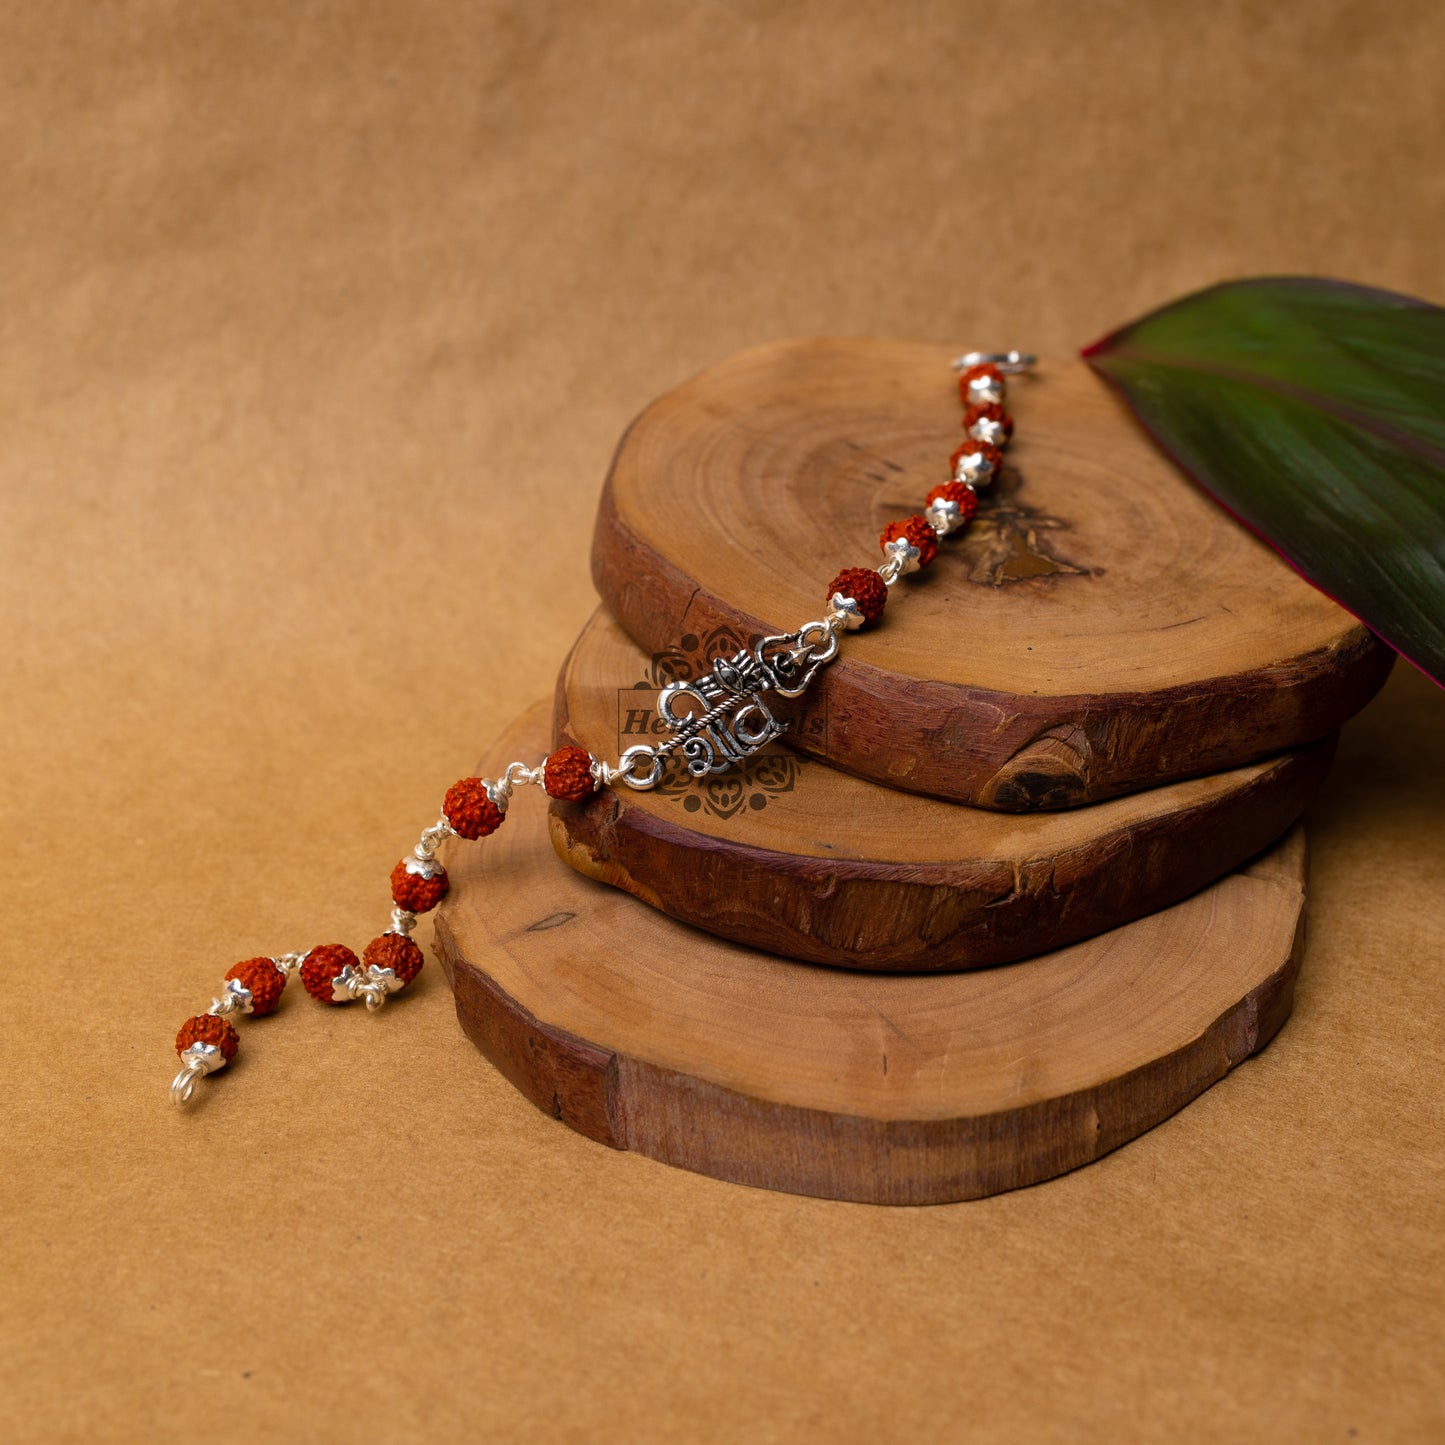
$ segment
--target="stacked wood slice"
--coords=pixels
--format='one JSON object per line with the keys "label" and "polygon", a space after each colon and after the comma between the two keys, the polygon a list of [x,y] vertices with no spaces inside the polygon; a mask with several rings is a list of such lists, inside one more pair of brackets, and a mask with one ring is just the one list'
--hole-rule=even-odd
{"label": "stacked wood slice", "polygon": [[[543,816],[520,807],[487,849],[456,854],[437,938],[468,1034],[528,1096],[590,1137],[719,1177],[838,1198],[909,1204],[967,1198],[1041,1180],[1099,1156],[1170,1114],[1267,1040],[1287,1015],[1303,929],[1304,842],[1296,823],[1327,770],[1335,730],[1382,685],[1392,654],[1179,476],[1079,362],[1046,362],[1008,388],[1016,429],[1005,469],[966,534],[946,541],[934,566],[893,586],[882,625],[844,638],[841,654],[790,709],[783,739],[715,776],[670,775],[651,793],[612,788]],[[809,341],[748,351],[661,398],[626,433],[604,491],[593,548],[602,605],[565,662],[550,717],[524,717],[483,768],[571,741],[607,758],[666,735],[656,695],[753,641],[823,615],[827,583],[842,566],[878,566],[881,528],[920,510],[959,439],[960,404],[947,348],[878,341]]]}

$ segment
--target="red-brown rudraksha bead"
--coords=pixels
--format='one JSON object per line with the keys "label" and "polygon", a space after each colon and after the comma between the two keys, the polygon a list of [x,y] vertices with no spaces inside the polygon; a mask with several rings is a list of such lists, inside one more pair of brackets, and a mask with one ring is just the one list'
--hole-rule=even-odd
{"label": "red-brown rudraksha bead", "polygon": [[903,520],[889,523],[880,535],[880,549],[886,548],[887,544],[901,537],[905,538],[919,551],[918,568],[926,568],[935,560],[938,550],[938,539],[936,531],[924,517],[916,515]]}
{"label": "red-brown rudraksha bead", "polygon": [[239,1046],[239,1037],[235,1029],[228,1019],[216,1015],[204,1014],[187,1020],[178,1033],[176,1041],[176,1052],[181,1055],[194,1044],[203,1043],[217,1047],[227,1063],[233,1058]]}
{"label": "red-brown rudraksha bead", "polygon": [[866,568],[846,568],[837,575],[826,590],[830,599],[836,592],[853,599],[862,615],[865,624],[876,623],[882,615],[887,599],[887,587],[880,575],[874,570]]}
{"label": "red-brown rudraksha bead", "polygon": [[278,1004],[286,983],[286,976],[269,957],[257,957],[237,963],[225,975],[226,980],[237,980],[250,992],[252,999],[252,1014],[257,1017],[269,1014]]}
{"label": "red-brown rudraksha bead", "polygon": [[373,940],[364,950],[363,962],[366,966],[392,970],[403,984],[409,984],[417,975],[423,966],[424,956],[419,946],[409,938],[395,933],[386,933]]}
{"label": "red-brown rudraksha bead", "polygon": [[956,470],[961,459],[975,453],[981,454],[990,465],[989,479],[997,477],[1003,465],[1003,454],[998,448],[988,443],[976,441],[970,438],[950,455],[950,468]]}
{"label": "red-brown rudraksha bead", "polygon": [[405,858],[395,866],[390,876],[392,898],[398,907],[414,913],[423,913],[435,908],[448,890],[448,878],[444,869],[439,869],[431,878],[408,870]]}
{"label": "red-brown rudraksha bead", "polygon": [[955,481],[951,481],[934,487],[927,496],[926,503],[930,506],[941,500],[955,503],[959,509],[959,527],[971,521],[978,511],[979,501],[977,493],[968,485]]}
{"label": "red-brown rudraksha bead", "polygon": [[474,840],[494,832],[503,820],[504,816],[487,793],[485,781],[477,776],[458,780],[449,788],[445,796],[442,810],[449,823],[459,836],[469,840]]}
{"label": "red-brown rudraksha bead", "polygon": [[960,375],[959,380],[960,394],[966,405],[970,400],[969,391],[969,382],[979,378],[986,378],[1001,388],[1005,385],[1004,376],[1000,369],[993,363],[983,363],[965,369]]}
{"label": "red-brown rudraksha bead", "polygon": [[309,952],[300,967],[300,976],[307,993],[319,1001],[327,1003],[341,1002],[333,998],[332,987],[333,980],[347,967],[358,968],[357,956],[348,948],[338,944],[317,946]]}
{"label": "red-brown rudraksha bead", "polygon": [[592,757],[586,749],[574,746],[565,746],[556,750],[546,758],[544,766],[544,790],[551,797],[566,801],[579,801],[591,795],[596,790],[596,782],[591,773]]}
{"label": "red-brown rudraksha bead", "polygon": [[963,427],[968,432],[978,420],[990,420],[1002,426],[1004,439],[1012,438],[1014,427],[1013,420],[1003,406],[995,403],[968,406],[964,414]]}

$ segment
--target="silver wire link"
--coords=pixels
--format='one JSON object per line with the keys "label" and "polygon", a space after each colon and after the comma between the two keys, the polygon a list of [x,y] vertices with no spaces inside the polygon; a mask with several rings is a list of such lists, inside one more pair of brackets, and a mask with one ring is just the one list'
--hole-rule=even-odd
{"label": "silver wire link", "polygon": [[890,587],[901,577],[919,570],[921,553],[919,548],[913,545],[906,536],[901,536],[885,545],[884,550],[888,560],[877,569],[885,584]]}
{"label": "silver wire link", "polygon": [[307,952],[296,952],[292,951],[272,958],[273,963],[289,982],[290,978],[300,967],[307,956]]}
{"label": "silver wire link", "polygon": [[484,784],[489,797],[499,811],[505,812],[516,786],[535,784],[542,785],[544,775],[544,764],[534,768],[520,762],[509,763],[501,776],[495,782],[488,780]]}
{"label": "silver wire link", "polygon": [[192,1097],[197,1080],[224,1067],[226,1060],[218,1046],[198,1041],[186,1049],[182,1055],[183,1066],[172,1081],[169,1092],[172,1103],[183,1107]]}
{"label": "silver wire link", "polygon": [[437,822],[423,830],[418,841],[413,850],[413,856],[419,863],[430,864],[440,846],[447,839],[457,835],[445,817],[440,817]]}
{"label": "silver wire link", "polygon": [[221,998],[213,1000],[206,1013],[222,1017],[234,1012],[251,1014],[253,1010],[253,997],[251,991],[238,979],[231,979],[226,981]]}
{"label": "silver wire link", "polygon": [[530,767],[520,762],[513,762],[508,765],[499,786],[505,788],[509,793],[515,786],[524,785],[543,786],[545,777],[545,763]]}

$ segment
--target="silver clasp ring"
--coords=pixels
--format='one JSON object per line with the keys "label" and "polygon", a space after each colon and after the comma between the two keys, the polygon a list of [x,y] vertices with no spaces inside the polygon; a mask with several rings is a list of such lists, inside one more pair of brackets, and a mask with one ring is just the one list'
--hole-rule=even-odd
{"label": "silver clasp ring", "polygon": [[[615,775],[624,783],[635,790],[646,791],[654,788],[661,779],[664,767],[663,760],[652,747],[644,744],[630,747],[620,756]],[[639,764],[646,768],[646,772],[638,772]]]}
{"label": "silver clasp ring", "polygon": [[1004,353],[972,351],[954,359],[950,364],[955,370],[962,371],[978,365],[993,364],[1004,374],[1019,374],[1030,370],[1037,362],[1037,356],[1015,350]]}
{"label": "silver clasp ring", "polygon": [[189,1060],[175,1077],[171,1084],[169,1092],[172,1103],[181,1106],[187,1104],[193,1096],[196,1081],[208,1072],[205,1067],[196,1061]]}
{"label": "silver clasp ring", "polygon": [[814,621],[805,624],[797,633],[798,645],[795,651],[795,661],[807,660],[820,665],[831,661],[839,652],[838,630],[825,621]]}

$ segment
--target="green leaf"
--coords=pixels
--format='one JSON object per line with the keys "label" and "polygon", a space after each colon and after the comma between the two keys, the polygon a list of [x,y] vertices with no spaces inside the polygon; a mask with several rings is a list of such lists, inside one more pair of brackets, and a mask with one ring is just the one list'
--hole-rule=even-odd
{"label": "green leaf", "polygon": [[1319,278],[1264,278],[1223,284],[1174,302],[1088,347],[1083,356],[1118,390],[1153,437],[1178,465],[1317,586],[1341,603],[1438,683],[1445,678],[1445,310],[1408,297]]}

